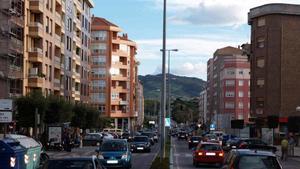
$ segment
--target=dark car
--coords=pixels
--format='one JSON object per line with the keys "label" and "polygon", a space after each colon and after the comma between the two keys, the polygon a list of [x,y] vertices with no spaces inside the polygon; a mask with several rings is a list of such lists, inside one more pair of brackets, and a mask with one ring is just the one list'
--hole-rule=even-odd
{"label": "dark car", "polygon": [[231,150],[227,156],[224,162],[222,169],[254,169],[252,168],[259,169],[282,169],[282,167],[279,161],[274,153],[267,151],[254,150],[244,149],[234,149],[236,150]]}
{"label": "dark car", "polygon": [[154,139],[155,134],[151,132],[142,132],[141,134],[142,136],[146,136],[149,137],[149,138],[151,145],[154,145],[155,142]]}
{"label": "dark car", "polygon": [[122,139],[111,139],[113,140],[108,140],[104,141],[102,145],[96,150],[98,159],[100,159],[101,162],[105,167],[110,168],[119,168],[130,169],[132,165],[131,163],[132,159],[132,155],[130,150],[129,145],[126,140]]}
{"label": "dark car", "polygon": [[201,136],[192,136],[189,141],[188,145],[189,149],[196,147],[197,147],[197,145],[201,142],[202,138]]}
{"label": "dark car", "polygon": [[178,140],[187,140],[188,136],[189,135],[185,132],[181,131],[178,133]]}
{"label": "dark car", "polygon": [[132,141],[131,146],[131,151],[134,152],[140,152],[138,151],[147,152],[151,152],[151,145],[149,137],[145,136],[135,136]]}
{"label": "dark car", "polygon": [[102,136],[100,133],[89,133],[85,135],[82,142],[83,142],[83,146],[99,146],[102,142],[103,137]]}
{"label": "dark car", "polygon": [[132,139],[132,137],[129,132],[124,132],[121,136],[122,139],[126,139],[127,141],[131,141]]}
{"label": "dark car", "polygon": [[96,157],[79,157],[77,158],[71,158],[55,159],[51,159],[46,162],[42,167],[42,169],[106,169]]}
{"label": "dark car", "polygon": [[238,142],[239,144],[240,139],[236,139],[238,138],[234,139],[231,139],[227,140],[225,145],[223,147],[224,151],[230,151],[232,149],[236,149],[237,147]]}
{"label": "dark car", "polygon": [[240,139],[236,144],[236,148],[241,149],[256,149],[261,150],[272,151],[274,154],[277,150],[277,148],[273,146],[269,145],[261,140],[259,139],[253,138],[250,138],[246,139]]}

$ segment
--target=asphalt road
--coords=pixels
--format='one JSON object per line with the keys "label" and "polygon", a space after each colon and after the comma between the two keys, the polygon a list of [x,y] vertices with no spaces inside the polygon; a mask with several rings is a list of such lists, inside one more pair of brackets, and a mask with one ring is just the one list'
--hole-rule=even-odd
{"label": "asphalt road", "polygon": [[[132,169],[149,169],[151,165],[152,161],[157,153],[159,149],[159,145],[157,142],[153,147],[152,145],[151,152],[149,153],[133,153],[132,162]],[[51,151],[46,153],[51,157],[49,158],[57,158],[76,157],[85,157],[95,155],[96,153],[95,154],[96,147],[84,147],[82,148],[76,148],[72,149],[72,152],[64,152],[66,151],[57,152]]]}
{"label": "asphalt road", "polygon": [[[176,137],[172,138],[173,154],[173,163],[174,169],[195,169],[196,167],[193,166],[193,161],[192,152],[193,151],[188,149],[188,142],[186,141],[181,141],[183,140],[178,141]],[[201,165],[197,168],[205,169],[218,169],[218,168],[214,166]]]}

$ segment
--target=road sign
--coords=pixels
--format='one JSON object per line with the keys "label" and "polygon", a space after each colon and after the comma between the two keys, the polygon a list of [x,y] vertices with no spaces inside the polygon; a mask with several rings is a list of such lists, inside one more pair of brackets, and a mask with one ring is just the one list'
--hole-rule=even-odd
{"label": "road sign", "polygon": [[211,124],[210,126],[210,130],[215,130],[216,129],[216,125],[215,124]]}
{"label": "road sign", "polygon": [[12,100],[10,99],[0,99],[0,110],[5,110],[3,111],[12,110]]}
{"label": "road sign", "polygon": [[170,118],[165,118],[165,127],[171,127],[171,123]]}
{"label": "road sign", "polygon": [[12,112],[8,111],[2,111],[4,112],[0,112],[0,123],[11,123],[12,121]]}

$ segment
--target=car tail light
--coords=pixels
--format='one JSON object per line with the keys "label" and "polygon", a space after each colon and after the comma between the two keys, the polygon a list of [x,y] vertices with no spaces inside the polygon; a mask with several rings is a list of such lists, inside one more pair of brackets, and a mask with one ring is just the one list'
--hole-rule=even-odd
{"label": "car tail light", "polygon": [[222,152],[218,154],[219,157],[223,157],[224,155],[224,153]]}
{"label": "car tail light", "polygon": [[199,156],[201,156],[205,153],[201,152],[198,152],[197,155]]}
{"label": "car tail light", "polygon": [[245,143],[241,143],[243,144],[240,144],[239,148],[246,148],[246,144]]}

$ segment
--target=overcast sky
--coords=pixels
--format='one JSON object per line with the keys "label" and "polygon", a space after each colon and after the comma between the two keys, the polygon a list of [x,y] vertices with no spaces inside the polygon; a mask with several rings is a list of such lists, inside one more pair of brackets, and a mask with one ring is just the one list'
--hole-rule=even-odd
{"label": "overcast sky", "polygon": [[[213,54],[216,49],[228,46],[237,46],[250,41],[250,28],[247,24],[247,14],[251,8],[268,3],[287,3],[300,4],[300,0],[168,0],[167,18],[167,48],[171,49],[175,48],[180,50],[171,54],[171,72],[175,74],[201,78],[206,80],[206,62]],[[161,54],[160,50],[162,47],[162,7],[163,0],[94,0],[96,5],[93,12],[96,16],[103,17],[107,19],[121,27],[125,33],[128,33],[129,38],[137,42],[138,46],[138,53],[137,57],[141,64],[139,68],[139,74],[143,75],[148,74],[156,74],[161,72]]]}

